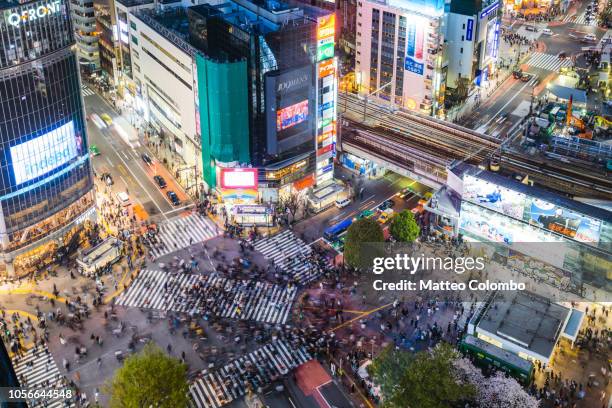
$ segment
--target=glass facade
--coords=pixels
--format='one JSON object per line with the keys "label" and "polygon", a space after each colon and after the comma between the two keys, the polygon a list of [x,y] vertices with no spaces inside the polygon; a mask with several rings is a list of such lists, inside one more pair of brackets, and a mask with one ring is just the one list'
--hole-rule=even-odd
{"label": "glass facade", "polygon": [[0,25],[0,126],[0,236],[5,262],[12,261],[11,253],[29,250],[31,245],[68,226],[83,214],[91,210],[94,204],[92,171],[90,165],[77,59],[71,47],[73,43],[70,21],[65,2],[33,2],[7,9]]}

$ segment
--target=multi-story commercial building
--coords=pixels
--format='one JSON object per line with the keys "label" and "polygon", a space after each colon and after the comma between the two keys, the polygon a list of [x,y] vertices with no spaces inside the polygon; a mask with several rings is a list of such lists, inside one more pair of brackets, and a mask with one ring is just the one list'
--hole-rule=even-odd
{"label": "multi-story commercial building", "polygon": [[131,71],[136,93],[145,106],[149,120],[163,136],[163,141],[186,161],[195,158],[202,158],[196,163],[192,163],[206,188],[215,190],[226,202],[249,203],[277,201],[280,194],[302,191],[317,183],[322,185],[332,179],[335,148],[335,109],[336,65],[333,52],[335,31],[333,15],[309,6],[292,6],[277,2],[260,2],[256,4],[247,0],[235,0],[216,6],[206,4],[163,11],[138,10],[128,15]]}
{"label": "multi-story commercial building", "polygon": [[468,88],[472,85],[482,85],[495,72],[498,55],[500,22],[498,12],[501,6],[501,2],[497,0],[474,0],[470,1],[457,1],[451,2],[449,12],[447,16],[446,33],[447,44],[446,48],[448,65],[447,82],[449,88],[456,88],[461,80]]}
{"label": "multi-story commercial building", "polygon": [[92,172],[88,152],[86,130],[77,57],[73,49],[74,40],[69,8],[65,0],[19,2],[2,0],[0,6],[4,18],[0,20],[0,150],[0,264],[2,273],[12,275],[40,267],[51,261],[58,248],[72,245],[78,237],[79,223],[95,216]]}
{"label": "multi-story commercial building", "polygon": [[356,81],[360,94],[399,105],[407,109],[430,115],[443,115],[446,71],[443,48],[444,40],[444,0],[365,0],[358,2],[357,10],[356,63],[355,69]]}
{"label": "multi-story commercial building", "polygon": [[98,45],[98,35],[96,29],[96,19],[94,9],[94,0],[70,0],[70,5],[71,15],[74,27],[74,32],[77,49],[77,55],[79,60],[79,64],[86,70],[90,72],[98,71],[100,64]]}
{"label": "multi-story commercial building", "polygon": [[118,40],[115,33],[116,22],[114,18],[114,7],[106,5],[96,5],[96,29],[98,33],[98,39],[100,66],[100,73],[107,79],[108,83],[118,87],[119,70],[118,59]]}

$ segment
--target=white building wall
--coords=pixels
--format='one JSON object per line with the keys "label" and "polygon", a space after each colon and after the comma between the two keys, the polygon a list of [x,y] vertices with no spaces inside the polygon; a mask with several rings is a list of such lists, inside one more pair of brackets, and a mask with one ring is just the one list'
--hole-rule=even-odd
{"label": "white building wall", "polygon": [[[358,2],[357,11],[356,62],[355,70],[356,80],[361,94],[369,94],[388,83],[388,79],[381,79],[381,62],[384,35],[383,30],[384,12],[395,14],[395,31],[393,47],[393,75],[390,86],[384,88],[391,91],[391,101],[408,109],[429,114],[429,110],[435,97],[436,90],[440,89],[445,80],[436,69],[436,63],[439,69],[441,65],[439,58],[443,55],[435,49],[443,41],[441,16],[430,16],[414,10],[405,9],[396,5],[371,0]],[[399,43],[400,16],[405,18],[407,25],[416,24],[415,30],[418,38],[422,35],[422,55],[416,60],[423,65],[421,74],[404,69],[408,42],[408,38],[401,47]],[[372,65],[371,54],[372,48],[372,25],[373,10],[379,10],[378,37],[378,61],[376,65],[376,77],[370,77]],[[400,91],[396,80],[398,68],[403,72],[403,81]],[[380,99],[378,93],[370,97]]]}
{"label": "white building wall", "polygon": [[141,93],[145,107],[148,111],[149,119],[154,118],[172,132],[178,141],[172,141],[174,148],[187,164],[191,166],[196,165],[200,160],[191,140],[197,140],[196,123],[196,111],[194,89],[194,76],[191,56],[167,40],[135,16],[130,14],[129,19],[136,24],[136,31],[132,26],[131,35],[136,37],[138,45],[130,38],[132,54],[132,70],[135,82]]}
{"label": "white building wall", "polygon": [[447,17],[446,33],[447,43],[448,68],[447,77],[447,84],[452,88],[456,87],[457,78],[468,78],[471,82],[473,73],[472,70],[474,59],[474,45],[476,42],[477,33],[476,20],[475,16],[470,16],[454,13],[449,13]]}

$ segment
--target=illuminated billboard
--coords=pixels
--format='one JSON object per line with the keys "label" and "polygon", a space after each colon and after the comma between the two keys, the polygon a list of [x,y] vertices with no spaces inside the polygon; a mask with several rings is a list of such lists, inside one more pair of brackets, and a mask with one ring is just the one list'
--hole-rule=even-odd
{"label": "illuminated billboard", "polygon": [[493,19],[487,23],[485,54],[487,58],[496,58],[497,56],[499,44],[499,23],[497,19]]}
{"label": "illuminated billboard", "polygon": [[601,221],[596,219],[590,218],[540,199],[532,199],[530,210],[531,210],[529,222],[532,224],[582,242],[593,243],[599,242],[601,225]]}
{"label": "illuminated billboard", "polygon": [[406,51],[405,64],[404,66],[405,70],[422,76],[424,72],[424,43],[424,29],[423,31],[424,20],[415,17],[414,22],[409,22],[407,26],[407,47]]}
{"label": "illuminated billboard", "polygon": [[527,199],[526,195],[470,175],[465,175],[463,183],[463,199],[476,203],[514,218],[522,220]]}
{"label": "illuminated billboard", "polygon": [[10,151],[16,185],[29,181],[47,173],[77,157],[78,152],[77,139],[75,133],[74,123],[71,121],[47,133],[21,144],[10,147]]}
{"label": "illuminated billboard", "polygon": [[322,61],[334,57],[335,22],[335,13],[330,15],[319,18],[317,22],[317,61]]}
{"label": "illuminated billboard", "polygon": [[258,173],[257,169],[249,168],[233,168],[229,169],[221,169],[220,178],[220,184],[223,189],[257,189],[258,183]]}
{"label": "illuminated billboard", "polygon": [[308,116],[308,100],[305,100],[292,105],[281,109],[277,111],[277,131],[281,131],[288,128],[292,127],[306,120]]}

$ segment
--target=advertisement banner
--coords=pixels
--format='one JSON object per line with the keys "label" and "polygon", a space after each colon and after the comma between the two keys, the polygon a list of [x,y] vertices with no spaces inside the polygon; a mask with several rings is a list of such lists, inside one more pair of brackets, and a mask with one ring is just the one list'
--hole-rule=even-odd
{"label": "advertisement banner", "polygon": [[527,201],[526,195],[469,175],[465,175],[463,182],[463,191],[462,198],[506,215],[516,219],[523,220],[524,209]]}
{"label": "advertisement banner", "polygon": [[467,41],[472,41],[473,35],[474,23],[474,19],[470,18],[467,19],[466,31],[466,35],[465,37]]}
{"label": "advertisement banner", "polygon": [[407,48],[404,68],[408,71],[422,76],[424,72],[424,64],[418,60],[423,60],[423,32],[422,27],[417,27],[417,23],[410,23],[407,27]]}
{"label": "advertisement banner", "polygon": [[281,109],[277,111],[277,131],[281,131],[296,125],[306,120],[308,116],[308,100],[304,100],[293,105]]}
{"label": "advertisement banner", "polygon": [[220,184],[223,189],[248,189],[257,190],[258,184],[258,170],[251,168],[232,168],[228,169],[221,169],[220,178]]}
{"label": "advertisement banner", "polygon": [[530,209],[531,212],[529,222],[532,224],[582,242],[593,243],[599,242],[600,235],[601,221],[596,219],[590,218],[540,199],[533,199]]}
{"label": "advertisement banner", "polygon": [[319,78],[323,78],[329,76],[333,76],[335,73],[335,68],[333,59],[329,59],[324,61],[323,61],[319,64],[318,69]]}
{"label": "advertisement banner", "polygon": [[334,43],[332,42],[327,44],[321,45],[317,48],[317,61],[321,61],[335,57],[334,56]]}
{"label": "advertisement banner", "polygon": [[75,131],[74,122],[71,121],[47,133],[15,146],[10,147],[10,151],[16,185],[29,181],[47,173],[52,170],[65,164],[76,157],[80,148]]}

